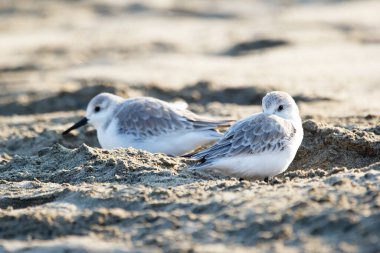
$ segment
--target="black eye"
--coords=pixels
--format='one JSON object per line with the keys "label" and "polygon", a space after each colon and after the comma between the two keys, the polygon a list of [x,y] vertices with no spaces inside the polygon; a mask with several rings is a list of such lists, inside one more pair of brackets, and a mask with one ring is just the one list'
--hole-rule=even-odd
{"label": "black eye", "polygon": [[281,105],[278,107],[278,111],[282,111],[284,109],[283,105]]}
{"label": "black eye", "polygon": [[101,108],[99,107],[101,106],[96,106],[94,109],[95,112],[99,112]]}

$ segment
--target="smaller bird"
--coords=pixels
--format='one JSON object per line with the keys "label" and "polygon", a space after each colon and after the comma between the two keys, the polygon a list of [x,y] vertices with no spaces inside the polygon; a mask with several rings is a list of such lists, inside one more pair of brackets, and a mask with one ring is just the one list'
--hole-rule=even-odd
{"label": "smaller bird", "polygon": [[230,128],[220,140],[212,146],[190,156],[198,161],[193,169],[215,169],[227,175],[249,179],[263,179],[277,175],[285,171],[288,167],[294,158],[303,138],[303,134],[302,121],[300,116],[298,107],[294,100],[288,93],[280,91],[274,91],[269,93],[263,98],[262,103],[263,112],[252,115],[235,123]]}
{"label": "smaller bird", "polygon": [[111,149],[123,147],[132,147],[138,149],[142,149],[154,153],[163,153],[174,156],[182,155],[191,151],[201,146],[214,142],[222,136],[216,129],[219,127],[227,127],[231,125],[232,120],[217,120],[197,115],[186,109],[164,101],[150,97],[139,97],[127,99],[108,93],[101,93],[91,99],[86,110],[86,117],[79,121],[62,133],[64,136],[73,130],[89,123],[94,126],[97,131],[97,138],[102,148],[107,149]]}

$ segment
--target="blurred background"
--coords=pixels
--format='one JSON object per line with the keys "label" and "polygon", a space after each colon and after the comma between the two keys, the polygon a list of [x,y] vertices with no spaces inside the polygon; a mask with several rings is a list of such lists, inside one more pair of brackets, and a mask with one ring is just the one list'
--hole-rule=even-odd
{"label": "blurred background", "polygon": [[238,0],[194,0],[190,1],[168,0],[134,1],[116,0],[0,0],[0,115],[40,113],[83,109],[91,97],[102,91],[114,92],[126,96],[149,95],[171,100],[180,98],[195,104],[192,109],[202,111],[196,104],[219,103],[218,114],[222,113],[225,104],[231,104],[229,111],[248,106],[239,116],[252,113],[260,103],[262,95],[273,89],[284,90],[295,96],[300,104],[303,115],[339,116],[375,114],[380,110],[380,1],[328,1],[274,0],[270,1]]}

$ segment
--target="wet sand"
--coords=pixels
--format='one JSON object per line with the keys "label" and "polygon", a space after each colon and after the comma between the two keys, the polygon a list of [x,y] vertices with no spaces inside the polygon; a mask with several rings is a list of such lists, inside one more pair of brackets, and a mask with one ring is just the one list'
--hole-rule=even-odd
{"label": "wet sand", "polygon": [[[380,71],[380,17],[377,13],[379,1],[329,1],[305,3],[301,1],[217,1],[141,1],[137,2],[79,1],[20,1],[0,2],[0,47],[2,51],[0,61],[0,244],[0,252],[337,252],[380,252]],[[126,97],[145,95],[172,101],[186,101],[194,112],[208,116],[241,118],[260,111],[262,97],[270,90],[284,90],[293,95],[301,110],[305,137],[294,161],[286,172],[266,182],[241,180],[222,176],[216,173],[190,170],[191,160],[131,149],[101,150],[94,129],[88,126],[63,138],[60,133],[83,115],[87,102],[99,92],[110,92]]]}

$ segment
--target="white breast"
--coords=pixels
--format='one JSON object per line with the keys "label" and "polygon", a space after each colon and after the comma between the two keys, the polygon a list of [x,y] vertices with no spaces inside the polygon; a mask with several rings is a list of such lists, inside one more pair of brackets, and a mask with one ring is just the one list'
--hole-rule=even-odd
{"label": "white breast", "polygon": [[247,178],[259,178],[272,177],[281,173],[286,170],[289,165],[294,157],[292,150],[283,150],[285,151],[266,153],[255,155],[248,155],[222,158],[215,161],[208,168],[217,169],[226,174],[231,176]]}

